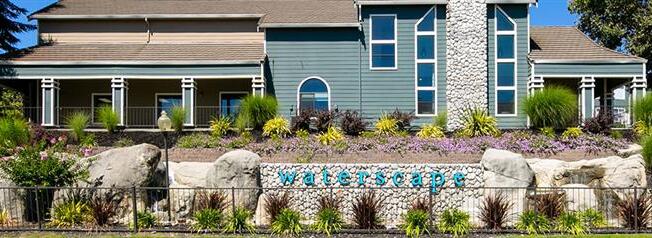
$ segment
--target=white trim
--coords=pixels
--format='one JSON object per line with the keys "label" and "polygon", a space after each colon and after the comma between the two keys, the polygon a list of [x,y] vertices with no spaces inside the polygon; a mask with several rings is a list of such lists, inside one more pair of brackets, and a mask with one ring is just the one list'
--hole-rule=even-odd
{"label": "white trim", "polygon": [[261,28],[334,28],[359,27],[361,23],[263,23],[258,25]]}
{"label": "white trim", "polygon": [[545,64],[568,63],[593,63],[597,64],[604,63],[641,63],[645,64],[648,60],[634,59],[531,59],[532,62],[540,64]]}
{"label": "white trim", "polygon": [[31,19],[142,19],[146,18],[153,19],[195,19],[218,18],[230,18],[234,19],[249,18],[260,18],[264,16],[264,14],[115,14],[93,15],[54,15],[36,14],[28,17]]}
{"label": "white trim", "polygon": [[[414,40],[414,45],[415,89],[414,94],[415,92],[415,116],[420,117],[431,117],[438,114],[438,103],[437,96],[438,92],[437,88],[438,84],[438,77],[437,46],[437,6],[433,6],[415,23],[414,28],[415,35]],[[418,59],[418,36],[431,36],[434,38],[433,43],[433,59]],[[429,91],[434,93],[434,106],[432,114],[419,114],[419,106],[418,95],[419,91]],[[420,87],[418,84],[419,75],[418,66],[420,64],[433,64],[432,86],[428,87]],[[433,15],[433,31],[419,31],[418,26],[431,12]]]}
{"label": "white trim", "polygon": [[331,108],[331,90],[330,86],[327,81],[322,78],[323,77],[315,76],[311,76],[302,80],[298,85],[296,91],[296,114],[297,116],[300,112],[300,89],[304,83],[310,79],[317,79],[321,81],[325,84],[327,90],[328,100],[328,109],[330,112]]}
{"label": "white trim", "polygon": [[580,78],[585,77],[604,78],[625,78],[640,77],[640,75],[624,74],[605,75],[595,74],[538,74],[534,75],[537,77],[554,78]]}
{"label": "white trim", "polygon": [[357,5],[418,5],[425,4],[429,5],[438,4],[447,4],[449,0],[361,0],[356,2]]}
{"label": "white trim", "polygon": [[[514,20],[498,5],[494,5],[494,70],[494,113],[495,117],[518,117],[518,44],[518,39],[517,30],[518,26]],[[499,114],[498,109],[498,91],[514,91],[514,113],[508,114]],[[509,36],[513,36],[513,58],[506,59],[504,58],[498,59],[498,36],[502,35]],[[498,65],[500,63],[513,63],[514,67],[513,74],[513,86],[498,86],[498,78],[499,74]],[[506,31],[504,30],[498,31],[498,12],[501,12],[513,25],[513,30]]]}
{"label": "white trim", "polygon": [[[183,97],[182,93],[155,93],[154,104],[155,111],[154,112],[154,121],[156,122],[160,115],[158,113],[158,108],[159,110],[158,103],[158,97],[161,96],[179,96],[183,98]],[[168,113],[168,117],[169,116],[171,112],[165,112]],[[184,106],[183,105],[179,105],[182,106]],[[183,102],[181,103],[183,104]]]}
{"label": "white trim", "polygon": [[0,65],[256,65],[260,64],[261,60],[159,60],[150,61],[146,60],[142,61],[122,60],[90,60],[88,61],[0,61]]}
{"label": "white trim", "polygon": [[[181,79],[182,99],[182,105],[184,108],[184,110],[190,110],[189,114],[190,116],[190,123],[186,123],[184,120],[184,126],[194,126],[195,124],[195,115],[197,87],[197,83],[195,79],[191,77],[184,77]],[[191,107],[190,108],[186,108],[186,89],[190,90],[191,95],[190,96],[190,103]]]}
{"label": "white trim", "polygon": [[112,106],[113,98],[113,94],[111,93],[91,93],[91,123],[93,124],[97,124],[100,122],[95,122],[95,111],[96,111],[94,103],[95,101],[95,96],[107,96],[111,97],[112,102],[111,103]]}
{"label": "white trim", "polygon": [[[59,80],[69,80],[92,79],[111,79],[115,78],[136,79],[178,79],[185,76],[176,76],[154,75],[82,75],[78,76],[51,76]],[[199,79],[251,79],[252,77],[256,77],[259,75],[200,75],[196,76],[191,76],[192,78]],[[0,79],[43,79],[43,76],[0,76]]]}
{"label": "white trim", "polygon": [[[369,17],[369,60],[369,69],[373,71],[394,70],[398,70],[398,32],[397,27],[398,29],[398,19],[397,14],[370,14]],[[373,17],[377,17],[376,16],[380,17],[385,16],[389,16],[394,17],[394,40],[373,40]],[[373,67],[373,44],[394,44],[394,67]]]}

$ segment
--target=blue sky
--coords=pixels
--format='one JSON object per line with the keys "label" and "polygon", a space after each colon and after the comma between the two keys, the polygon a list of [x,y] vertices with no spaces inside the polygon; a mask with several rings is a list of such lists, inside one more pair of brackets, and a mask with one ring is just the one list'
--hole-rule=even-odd
{"label": "blue sky", "polygon": [[[567,9],[568,1],[570,0],[539,0],[538,7],[531,7],[531,25],[536,25],[543,26],[547,25],[551,26],[574,25],[576,17],[570,14]],[[55,0],[10,0],[14,3],[26,9],[31,13],[57,1]],[[36,44],[36,31],[24,33],[19,35],[21,41],[17,46],[17,48],[22,48],[32,46]],[[23,16],[19,21],[27,22],[27,18]]]}

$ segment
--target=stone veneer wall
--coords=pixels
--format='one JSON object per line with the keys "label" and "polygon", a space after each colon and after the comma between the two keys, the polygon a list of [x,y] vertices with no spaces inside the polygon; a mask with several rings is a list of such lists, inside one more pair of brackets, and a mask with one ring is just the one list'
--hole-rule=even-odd
{"label": "stone veneer wall", "polygon": [[[381,197],[385,198],[384,208],[381,212],[383,223],[389,227],[396,227],[401,221],[401,215],[405,213],[417,198],[422,198],[428,201],[431,177],[429,173],[435,171],[442,173],[446,180],[444,187],[454,187],[453,174],[461,171],[465,176],[463,187],[480,187],[484,186],[483,170],[480,164],[294,164],[264,163],[260,165],[261,185],[267,188],[298,188],[300,189],[284,190],[289,192],[292,197],[292,206],[306,217],[308,221],[312,221],[318,208],[318,201],[321,196],[329,194],[336,194],[342,200],[343,212],[347,221],[351,222],[352,204],[356,197],[363,193],[364,188],[384,188],[379,190]],[[476,206],[483,195],[481,190],[473,189],[466,190],[450,189],[445,189],[434,195],[432,201],[437,215],[447,207],[456,207],[466,211],[477,217],[477,210]],[[411,187],[410,183],[411,173],[418,170],[423,176],[423,189],[403,189],[395,187],[392,183],[391,176],[396,171],[403,171],[405,176],[402,188]],[[332,183],[337,181],[337,174],[344,169],[351,173],[351,185],[343,187],[338,184],[331,188],[323,185],[322,172],[325,168],[330,174],[329,179]],[[293,171],[297,172],[293,185],[282,185],[279,176],[279,171]],[[303,182],[303,171],[312,171],[315,175],[315,185],[310,187],[320,189],[309,189]],[[375,185],[375,171],[384,171],[388,183],[382,186]],[[356,171],[366,171],[371,175],[365,179],[366,184],[363,188],[356,183],[358,179],[356,175]],[[275,191],[265,191],[265,193],[279,192]]]}
{"label": "stone veneer wall", "polygon": [[448,116],[448,128],[452,130],[460,128],[462,124],[461,117],[467,108],[487,108],[487,8],[485,0],[449,0],[447,6],[447,27],[447,94]]}

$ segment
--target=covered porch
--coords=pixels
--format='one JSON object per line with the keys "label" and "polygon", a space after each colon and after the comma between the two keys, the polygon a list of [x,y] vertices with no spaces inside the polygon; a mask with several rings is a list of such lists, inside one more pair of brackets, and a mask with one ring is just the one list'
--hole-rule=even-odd
{"label": "covered porch", "polygon": [[[208,127],[213,118],[221,116],[232,116],[236,113],[241,99],[249,94],[264,95],[266,90],[262,69],[263,59],[262,46],[247,52],[247,47],[237,46],[228,47],[212,45],[205,46],[208,53],[214,52],[210,60],[200,58],[206,54],[184,60],[177,60],[178,54],[165,60],[147,60],[139,61],[131,60],[101,61],[97,59],[87,59],[83,61],[73,61],[66,59],[35,60],[36,57],[53,57],[71,53],[64,51],[54,52],[56,45],[40,47],[23,55],[17,56],[15,60],[2,62],[0,73],[0,85],[18,90],[25,96],[24,114],[32,121],[47,127],[55,128],[64,127],[66,118],[74,112],[83,112],[91,117],[91,127],[101,127],[96,112],[101,107],[110,106],[119,118],[119,126],[126,128],[156,128],[157,119],[162,111],[170,112],[172,107],[183,107],[185,112],[185,126],[190,128]],[[86,58],[96,55],[92,52],[85,52]],[[180,46],[177,51],[189,46]],[[231,54],[223,50],[232,50]],[[132,59],[138,59],[138,54]],[[195,45],[192,50],[197,50]],[[237,51],[238,55],[232,55]]]}
{"label": "covered porch", "polygon": [[610,110],[614,118],[615,127],[629,127],[632,123],[631,105],[636,98],[645,96],[647,87],[646,72],[646,59],[621,53],[597,45],[574,27],[533,27],[531,35],[532,50],[530,54],[531,73],[528,83],[528,93],[530,94],[549,86],[553,85],[565,87],[577,92],[578,100],[578,119],[579,123],[598,115],[601,110]]}

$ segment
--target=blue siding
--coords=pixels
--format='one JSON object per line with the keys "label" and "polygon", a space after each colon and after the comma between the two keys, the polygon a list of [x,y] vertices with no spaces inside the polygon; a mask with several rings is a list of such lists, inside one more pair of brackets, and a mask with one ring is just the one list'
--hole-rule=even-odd
{"label": "blue siding", "polygon": [[595,75],[643,75],[644,64],[640,63],[631,63],[627,64],[621,63],[608,64],[604,63],[600,64],[594,63],[595,64],[585,63],[566,63],[562,64],[558,63],[552,64],[544,63],[546,64],[538,63],[534,65],[534,72],[537,76],[542,75],[588,75],[586,76]]}
{"label": "blue siding", "polygon": [[[517,116],[501,116],[497,117],[499,127],[504,128],[525,128],[527,125],[527,116],[522,110],[522,101],[527,95],[527,82],[530,74],[529,69],[529,64],[527,58],[529,51],[528,45],[529,41],[528,9],[528,5],[524,4],[505,4],[500,6],[507,14],[511,18],[516,22],[517,26],[516,32],[517,38],[517,75],[516,79],[517,87],[517,96],[516,100],[517,104]],[[488,109],[491,115],[495,116],[496,108],[496,103],[495,88],[496,82],[495,59],[495,32],[494,5],[488,5],[488,79]]]}
{"label": "blue siding", "polygon": [[248,75],[260,75],[260,65],[219,65],[197,66],[171,65],[154,65],[132,66],[86,66],[82,65],[72,66],[34,66],[14,65],[10,67],[0,66],[0,77],[4,76],[7,77],[15,76],[34,77],[80,76],[95,75],[105,76],[109,75],[128,75],[181,76],[204,75],[211,76]]}

